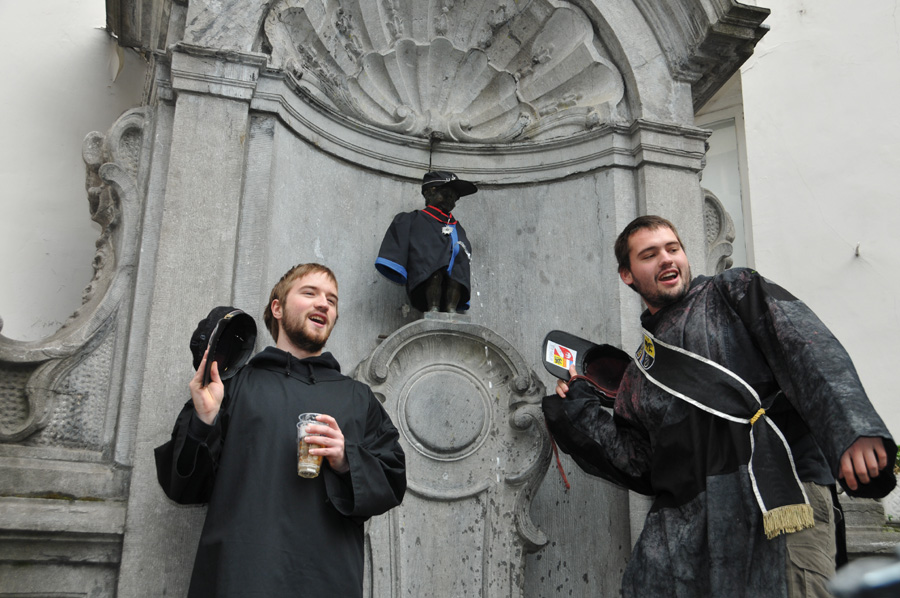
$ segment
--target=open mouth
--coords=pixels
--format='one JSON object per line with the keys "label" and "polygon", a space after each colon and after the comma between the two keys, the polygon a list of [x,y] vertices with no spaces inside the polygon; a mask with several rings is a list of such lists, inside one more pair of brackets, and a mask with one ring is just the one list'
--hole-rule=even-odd
{"label": "open mouth", "polygon": [[319,325],[323,326],[327,324],[327,320],[325,316],[318,314],[314,314],[309,317],[310,320]]}
{"label": "open mouth", "polygon": [[668,270],[660,275],[657,279],[661,282],[670,282],[674,281],[678,278],[678,274],[677,270]]}

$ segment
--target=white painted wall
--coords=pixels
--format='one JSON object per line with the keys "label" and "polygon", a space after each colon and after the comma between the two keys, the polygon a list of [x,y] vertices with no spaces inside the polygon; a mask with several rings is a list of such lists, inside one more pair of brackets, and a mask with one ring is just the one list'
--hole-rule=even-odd
{"label": "white painted wall", "polygon": [[35,340],[52,334],[81,303],[81,292],[93,275],[91,264],[100,227],[90,221],[81,148],[84,137],[93,130],[104,132],[126,109],[140,105],[146,66],[139,56],[128,50],[118,51],[114,40],[105,31],[105,4],[102,0],[43,0],[39,2],[0,1],[0,78],[4,89],[0,123],[0,190],[0,316],[3,321],[2,335],[21,340]]}
{"label": "white painted wall", "polygon": [[897,251],[900,232],[900,7],[895,0],[868,0],[862,4],[838,0],[781,0],[750,3],[773,8],[766,22],[771,29],[741,70],[751,209],[751,231],[756,267],[766,276],[780,283],[811,306],[849,350],[868,392],[896,438],[900,439],[900,406],[895,375],[900,371],[900,317],[900,262]]}

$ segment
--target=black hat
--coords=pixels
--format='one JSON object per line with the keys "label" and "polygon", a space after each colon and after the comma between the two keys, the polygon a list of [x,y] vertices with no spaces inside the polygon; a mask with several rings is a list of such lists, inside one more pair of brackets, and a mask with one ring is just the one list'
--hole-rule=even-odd
{"label": "black hat", "polygon": [[422,188],[423,192],[427,188],[449,185],[460,197],[473,194],[477,192],[476,184],[459,179],[454,173],[445,171],[432,171],[426,173],[423,178]]}
{"label": "black hat", "polygon": [[558,378],[567,381],[571,378],[568,368],[574,364],[577,375],[588,380],[601,394],[610,399],[606,406],[611,406],[616,396],[620,382],[631,359],[627,353],[611,345],[594,343],[565,332],[553,330],[544,338],[542,360],[547,371]]}
{"label": "black hat", "polygon": [[212,310],[205,319],[201,320],[191,337],[190,346],[193,357],[193,368],[198,368],[208,345],[210,349],[203,376],[203,386],[207,386],[210,381],[211,364],[218,361],[218,368],[221,380],[225,380],[234,375],[237,371],[250,357],[254,350],[257,333],[256,322],[250,315],[239,309],[228,306],[218,306]]}

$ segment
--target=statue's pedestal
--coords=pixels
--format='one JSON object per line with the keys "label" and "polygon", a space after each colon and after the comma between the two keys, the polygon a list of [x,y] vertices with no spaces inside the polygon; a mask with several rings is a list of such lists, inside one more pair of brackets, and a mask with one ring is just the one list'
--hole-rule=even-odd
{"label": "statue's pedestal", "polygon": [[531,497],[545,475],[550,459],[550,442],[539,404],[545,391],[510,344],[488,329],[468,322],[468,316],[429,312],[424,318],[407,325],[386,338],[357,371],[356,377],[368,383],[385,407],[400,433],[407,460],[408,491],[402,506],[370,522],[367,538],[371,549],[368,596],[521,596],[524,588],[524,553],[536,550],[548,541],[530,520]]}

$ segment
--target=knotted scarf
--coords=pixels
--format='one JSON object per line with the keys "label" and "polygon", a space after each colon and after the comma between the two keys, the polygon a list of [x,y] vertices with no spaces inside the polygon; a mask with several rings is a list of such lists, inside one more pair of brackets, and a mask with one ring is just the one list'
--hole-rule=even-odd
{"label": "knotted scarf", "polygon": [[791,533],[815,526],[813,511],[797,474],[790,448],[782,433],[765,412],[783,392],[774,393],[762,400],[751,386],[731,371],[708,359],[678,347],[664,343],[643,329],[643,343],[634,356],[634,360],[643,375],[652,383],[668,393],[696,407],[723,419],[749,425],[751,453],[748,469],[755,495],[763,516],[764,529],[767,537],[771,539],[783,533]]}

